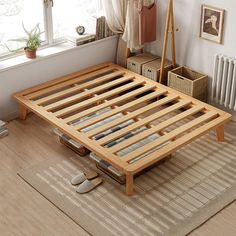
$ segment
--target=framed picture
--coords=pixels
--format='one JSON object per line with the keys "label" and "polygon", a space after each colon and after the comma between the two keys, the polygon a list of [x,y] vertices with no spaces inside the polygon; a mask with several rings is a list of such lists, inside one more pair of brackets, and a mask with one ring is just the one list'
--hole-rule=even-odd
{"label": "framed picture", "polygon": [[200,37],[220,44],[222,43],[223,28],[224,18],[224,12],[226,12],[222,9],[217,8],[205,5],[202,5],[201,12],[201,20]]}

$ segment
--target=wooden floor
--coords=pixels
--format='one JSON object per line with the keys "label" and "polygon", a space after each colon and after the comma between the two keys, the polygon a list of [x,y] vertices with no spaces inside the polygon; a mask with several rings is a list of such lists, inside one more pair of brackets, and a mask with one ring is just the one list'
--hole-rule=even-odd
{"label": "wooden floor", "polygon": [[[89,235],[85,231],[32,188],[20,179],[16,174],[20,169],[29,167],[47,159],[55,159],[74,155],[74,153],[59,143],[56,137],[52,134],[50,126],[39,118],[35,116],[30,116],[27,120],[23,122],[16,120],[11,122],[8,126],[11,135],[0,140],[0,236],[30,236],[34,235],[41,236],[50,236],[55,235],[64,236],[78,236]],[[221,236],[223,235],[232,236],[236,235],[236,202],[234,202],[219,213],[203,225],[190,234],[192,236]],[[230,123],[227,128],[235,133],[236,129],[236,123]]]}

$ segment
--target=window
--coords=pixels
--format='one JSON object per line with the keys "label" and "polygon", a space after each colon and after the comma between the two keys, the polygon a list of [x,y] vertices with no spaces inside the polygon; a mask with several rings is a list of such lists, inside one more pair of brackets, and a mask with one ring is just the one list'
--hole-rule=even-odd
{"label": "window", "polygon": [[[91,33],[95,33],[96,25],[96,17],[98,14],[98,0],[72,0],[68,1],[64,0],[54,0],[55,4],[53,8],[52,9],[53,27],[54,31],[54,39],[57,39],[63,37],[64,35],[73,33],[75,30],[76,26],[81,25],[85,26],[87,32]],[[62,10],[62,9],[66,9],[67,10]]]}
{"label": "window", "polygon": [[[8,41],[9,39],[13,39],[18,38],[25,36],[22,26],[22,22],[24,22],[25,27],[30,29],[34,27],[38,23],[40,23],[41,30],[44,31],[44,18],[43,9],[44,7],[42,2],[37,0],[36,1],[28,0],[0,0],[0,54],[3,55],[10,53],[5,45],[7,42],[7,44],[11,50],[21,47],[21,43],[17,42]],[[41,38],[45,40],[45,35]]]}
{"label": "window", "polygon": [[26,29],[31,29],[39,22],[41,30],[45,32],[41,38],[44,42],[45,45],[48,45],[65,40],[66,36],[75,32],[75,27],[82,24],[85,28],[87,33],[95,33],[96,29],[96,18],[101,10],[101,0],[69,0],[71,1],[63,0],[0,0],[0,57],[5,56],[9,54],[9,51],[5,45],[7,44],[8,47],[13,50],[22,46],[22,43],[9,41],[9,39],[19,38],[26,35],[25,34],[22,28],[22,23],[24,23]]}

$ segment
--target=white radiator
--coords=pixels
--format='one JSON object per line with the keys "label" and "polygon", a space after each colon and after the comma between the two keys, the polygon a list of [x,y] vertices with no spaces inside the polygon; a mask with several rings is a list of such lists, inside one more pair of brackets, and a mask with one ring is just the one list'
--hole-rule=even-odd
{"label": "white radiator", "polygon": [[214,62],[214,69],[212,83],[211,96],[212,100],[213,100],[221,105],[223,105],[228,108],[233,109],[236,111],[236,58],[232,58],[222,55],[215,55]]}

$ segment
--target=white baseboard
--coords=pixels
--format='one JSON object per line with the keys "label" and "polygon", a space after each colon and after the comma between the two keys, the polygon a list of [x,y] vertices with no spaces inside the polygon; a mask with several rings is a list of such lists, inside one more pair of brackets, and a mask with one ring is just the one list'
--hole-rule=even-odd
{"label": "white baseboard", "polygon": [[225,111],[226,112],[230,113],[231,115],[232,113],[232,121],[236,122],[236,111],[229,109],[215,102],[210,101],[209,103],[208,101],[209,104],[218,108]]}
{"label": "white baseboard", "polygon": [[19,113],[16,109],[16,111],[10,113],[0,117],[0,119],[7,122],[15,119],[18,118],[19,114]]}

